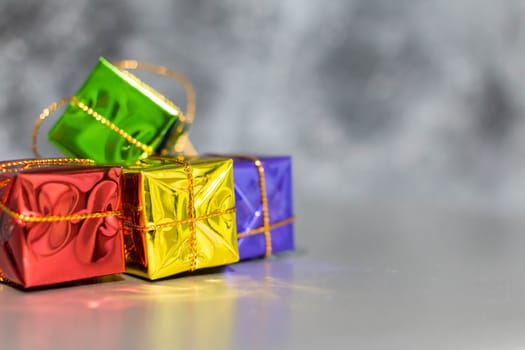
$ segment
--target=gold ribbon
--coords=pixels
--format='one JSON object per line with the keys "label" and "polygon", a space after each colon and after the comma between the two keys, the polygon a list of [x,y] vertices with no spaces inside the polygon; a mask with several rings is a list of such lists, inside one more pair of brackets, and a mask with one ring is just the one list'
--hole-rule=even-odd
{"label": "gold ribbon", "polygon": [[249,160],[250,158],[253,160],[258,172],[259,179],[259,183],[261,195],[261,199],[263,214],[263,224],[265,240],[266,249],[265,250],[265,256],[270,256],[272,252],[272,246],[270,230],[269,210],[267,197],[265,177],[264,176],[264,168],[261,162],[258,158],[254,157],[247,157]]}
{"label": "gold ribbon", "polygon": [[293,216],[286,219],[278,221],[273,224],[269,225],[269,227],[261,227],[240,233],[238,233],[238,238],[241,238],[250,236],[262,233],[263,232],[267,229],[271,231],[272,230],[289,224],[294,222],[295,221],[295,217]]}
{"label": "gold ribbon", "polygon": [[62,216],[42,216],[42,217],[30,215],[21,214],[14,211],[7,207],[4,203],[0,202],[0,209],[11,217],[17,220],[34,223],[49,222],[68,221],[98,218],[113,216],[118,216],[122,215],[122,211],[115,211],[97,212],[86,214],[60,215]]}
{"label": "gold ribbon", "polygon": [[95,165],[95,161],[88,159],[64,158],[51,158],[47,159],[21,160],[9,161],[0,163],[0,171],[4,173],[9,172],[13,172],[13,167],[15,172],[19,172],[18,168],[21,167],[24,169],[34,166],[51,165]]}
{"label": "gold ribbon", "polygon": [[[123,222],[123,225],[130,228],[142,231],[146,231],[155,230],[168,227],[171,227],[192,222],[196,222],[223,215],[235,213],[236,209],[234,208],[230,208],[225,210],[219,210],[209,214],[196,217],[190,217],[161,224],[149,224],[145,226],[139,225],[134,224],[128,221]],[[133,207],[132,210],[142,210],[142,207]]]}
{"label": "gold ribbon", "polygon": [[187,160],[182,160],[181,162],[184,166],[184,170],[186,174],[188,182],[187,191],[188,189],[188,202],[187,207],[188,213],[188,217],[190,220],[189,224],[191,232],[190,241],[190,250],[191,256],[190,271],[194,271],[196,269],[197,261],[197,243],[196,230],[195,215],[196,217],[194,202],[194,192],[193,175],[192,171],[191,166]]}
{"label": "gold ribbon", "polygon": [[264,172],[264,167],[260,159],[254,156],[241,154],[206,154],[210,156],[223,156],[233,158],[250,160],[254,162],[258,172],[259,185],[261,196],[261,200],[263,220],[263,226],[256,229],[238,233],[237,237],[241,238],[258,234],[264,233],[265,239],[265,256],[267,257],[272,254],[272,247],[271,230],[291,223],[295,220],[295,216],[273,223],[275,224],[270,224],[268,200],[267,197],[266,184]]}
{"label": "gold ribbon", "polygon": [[[67,221],[88,219],[122,215],[122,211],[115,211],[97,212],[86,214],[82,214],[43,216],[38,216],[22,214],[15,211],[10,208],[4,203],[0,201],[0,210],[7,214],[9,216],[17,220],[34,223],[47,222]],[[0,163],[0,171],[4,173],[9,172],[18,172],[20,167],[26,169],[33,166],[54,165],[92,165],[96,164],[92,160],[86,159],[62,158],[58,158],[54,159],[23,160]],[[6,186],[10,181],[5,181],[0,183],[0,187]]]}
{"label": "gold ribbon", "polygon": [[[187,77],[180,73],[169,69],[169,68],[141,62],[134,60],[113,61],[113,65],[120,69],[124,73],[146,89],[153,93],[159,98],[173,107],[179,112],[180,123],[177,128],[172,134],[172,138],[177,137],[183,130],[185,126],[189,126],[193,123],[196,107],[196,95],[193,86]],[[73,96],[55,102],[43,109],[35,123],[32,134],[32,150],[36,158],[42,157],[38,151],[37,139],[40,128],[45,119],[52,113],[65,104],[71,102],[93,118],[121,136],[129,143],[139,148],[149,156],[155,152],[152,148],[142,143],[103,116],[98,113]],[[186,116],[178,107],[162,95],[132,74],[125,70],[139,69],[177,80],[182,85],[185,90],[187,98]],[[174,149],[175,153],[183,153],[187,155],[196,155],[197,153],[190,141],[186,132],[175,142]],[[162,155],[167,155],[170,151],[166,148],[160,151]]]}

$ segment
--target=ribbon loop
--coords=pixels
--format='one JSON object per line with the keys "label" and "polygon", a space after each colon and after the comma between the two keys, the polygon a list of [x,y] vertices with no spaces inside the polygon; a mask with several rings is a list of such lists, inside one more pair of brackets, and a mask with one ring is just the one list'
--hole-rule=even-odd
{"label": "ribbon loop", "polygon": [[41,126],[44,121],[50,114],[54,112],[59,108],[67,103],[71,100],[71,97],[68,97],[53,103],[47,107],[43,109],[35,123],[33,128],[32,135],[32,151],[36,158],[42,158],[38,151],[37,140],[39,131]]}

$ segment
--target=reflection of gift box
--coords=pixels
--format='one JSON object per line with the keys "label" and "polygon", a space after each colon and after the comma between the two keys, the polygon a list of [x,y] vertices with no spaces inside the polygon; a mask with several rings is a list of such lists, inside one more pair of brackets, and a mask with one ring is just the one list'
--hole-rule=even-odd
{"label": "reflection of gift box", "polygon": [[51,142],[68,155],[80,158],[88,158],[102,164],[132,161],[151,154],[163,147],[167,136],[180,121],[180,112],[176,106],[160,94],[128,72],[114,66],[101,57],[98,63],[94,68],[82,87],[72,99],[68,107],[49,133],[48,137]]}
{"label": "reflection of gift box", "polygon": [[154,158],[142,161],[140,165],[132,166],[124,169],[123,193],[123,207],[126,219],[124,223],[124,238],[126,253],[126,272],[150,279],[157,279],[200,268],[218,266],[239,261],[235,222],[235,206],[233,186],[233,168],[232,161],[228,159],[210,159]]}
{"label": "reflection of gift box", "polygon": [[236,204],[237,211],[236,216],[240,260],[270,255],[272,253],[290,250],[294,249],[293,226],[293,213],[291,167],[291,157],[262,157],[258,158],[250,156],[234,156],[234,169]]}
{"label": "reflection of gift box", "polygon": [[0,173],[0,181],[2,201],[0,211],[0,267],[6,280],[25,287],[32,287],[58,283],[124,272],[124,259],[122,233],[119,219],[120,187],[121,169],[116,167],[74,166],[49,166],[42,168],[19,168],[15,173]]}

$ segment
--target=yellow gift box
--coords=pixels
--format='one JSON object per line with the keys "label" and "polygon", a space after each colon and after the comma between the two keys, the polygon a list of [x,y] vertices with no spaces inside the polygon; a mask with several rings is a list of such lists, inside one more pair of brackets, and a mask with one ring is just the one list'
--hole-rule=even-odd
{"label": "yellow gift box", "polygon": [[227,159],[177,158],[157,157],[143,160],[123,170],[123,184],[124,236],[126,259],[126,271],[131,274],[153,280],[171,276],[182,272],[234,263],[239,260],[235,215],[235,201],[233,177],[233,160]]}

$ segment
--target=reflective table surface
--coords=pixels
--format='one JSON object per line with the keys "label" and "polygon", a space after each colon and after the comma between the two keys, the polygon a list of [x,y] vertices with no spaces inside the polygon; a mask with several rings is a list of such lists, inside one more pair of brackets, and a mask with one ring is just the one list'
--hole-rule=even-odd
{"label": "reflective table surface", "polygon": [[25,292],[6,285],[0,285],[0,349],[321,349],[525,349],[525,218],[516,214],[458,209],[435,208],[427,205],[320,203],[312,201],[302,204],[297,210],[296,236],[297,251],[265,260],[251,261],[191,275],[151,282],[124,275],[116,276],[89,283]]}

